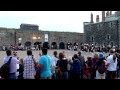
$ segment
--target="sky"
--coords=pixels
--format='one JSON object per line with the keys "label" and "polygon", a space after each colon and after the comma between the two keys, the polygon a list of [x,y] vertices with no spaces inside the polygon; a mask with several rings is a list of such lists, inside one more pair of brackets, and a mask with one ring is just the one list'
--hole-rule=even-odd
{"label": "sky", "polygon": [[[0,27],[11,28],[18,28],[16,29],[20,28],[20,24],[22,23],[31,24],[35,24],[39,26],[39,30],[48,31],[56,31],[73,32],[77,32],[82,33],[84,32],[83,27],[83,22],[90,22],[90,14],[93,13],[94,22],[96,22],[96,15],[99,15],[100,19],[101,22],[101,11],[0,11]],[[115,11],[112,12],[112,13],[113,14]]]}

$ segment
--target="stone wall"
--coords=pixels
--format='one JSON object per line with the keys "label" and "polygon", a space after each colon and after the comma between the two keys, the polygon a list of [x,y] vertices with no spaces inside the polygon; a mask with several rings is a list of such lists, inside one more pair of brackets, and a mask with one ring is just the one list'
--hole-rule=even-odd
{"label": "stone wall", "polygon": [[[14,29],[4,28],[0,28],[0,35],[1,33],[0,37],[1,41],[0,39],[0,46],[3,45],[14,45],[18,43],[18,39],[21,38],[22,38],[22,42],[21,42],[23,46],[25,43],[25,42],[29,41],[33,44],[38,41],[39,42],[41,42],[43,44],[45,41],[45,34],[48,34],[48,40],[50,46],[53,42],[55,42],[57,43],[57,46],[59,46],[59,43],[62,42],[66,45],[68,42],[71,42],[73,45],[76,41],[79,45],[80,44],[84,42],[84,37],[83,39],[84,34],[82,33],[78,33],[66,32],[62,32],[48,31],[44,31],[38,30],[40,31],[34,30],[26,30]],[[33,40],[32,37],[40,37],[40,39],[37,39]]]}
{"label": "stone wall", "polygon": [[[119,37],[118,32],[118,21],[116,20],[114,21],[104,22],[94,23],[86,25],[84,25],[85,38],[85,42],[88,43],[93,43],[99,45],[105,44],[106,45],[110,44],[110,46],[112,42],[114,45],[118,45],[119,41],[118,43],[119,40],[118,35]],[[109,40],[108,38],[109,36]]]}

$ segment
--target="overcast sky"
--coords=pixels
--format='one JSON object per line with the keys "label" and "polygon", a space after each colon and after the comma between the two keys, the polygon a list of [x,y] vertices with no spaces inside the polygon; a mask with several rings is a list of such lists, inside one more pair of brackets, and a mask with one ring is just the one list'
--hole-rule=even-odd
{"label": "overcast sky", "polygon": [[[101,20],[101,11],[0,11],[0,27],[13,28],[20,28],[20,24],[23,23],[31,24],[35,24],[39,25],[39,30],[52,31],[61,31],[74,32],[78,32],[82,33],[84,32],[83,29],[83,22],[89,22],[90,20],[90,16],[91,12],[93,13],[94,21],[95,23],[96,19],[96,15],[100,15],[100,22]],[[111,12],[114,13],[114,12],[115,11]]]}

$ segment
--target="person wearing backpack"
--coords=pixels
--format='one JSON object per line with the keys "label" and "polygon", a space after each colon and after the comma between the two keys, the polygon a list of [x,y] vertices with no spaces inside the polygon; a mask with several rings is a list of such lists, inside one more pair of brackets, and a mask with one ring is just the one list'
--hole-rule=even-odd
{"label": "person wearing backpack", "polygon": [[84,65],[85,64],[85,60],[84,56],[81,55],[81,51],[79,51],[78,54],[78,59],[80,60],[81,64],[81,79],[83,79],[83,71],[82,73]]}
{"label": "person wearing backpack", "polygon": [[98,55],[98,61],[96,63],[96,79],[105,79],[106,66],[105,65],[104,55],[101,53]]}
{"label": "person wearing backpack", "polygon": [[83,68],[83,79],[91,79],[90,68],[89,68],[87,63],[85,61]]}
{"label": "person wearing backpack", "polygon": [[80,60],[78,59],[78,55],[76,54],[74,54],[74,58],[72,66],[72,71],[71,69],[72,74],[71,79],[80,79],[80,78],[81,74],[80,76],[81,72],[81,68],[82,66]]}
{"label": "person wearing backpack", "polygon": [[4,65],[6,63],[7,63],[11,56],[12,58],[10,62],[10,66],[9,75],[7,79],[16,79],[17,65],[18,62],[17,59],[12,57],[11,54],[12,56],[12,51],[11,50],[7,50],[6,53],[7,55],[3,60]]}

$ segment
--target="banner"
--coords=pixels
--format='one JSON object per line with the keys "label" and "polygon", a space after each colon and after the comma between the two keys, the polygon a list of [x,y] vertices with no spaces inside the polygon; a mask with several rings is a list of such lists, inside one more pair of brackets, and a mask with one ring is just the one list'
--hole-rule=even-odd
{"label": "banner", "polygon": [[23,38],[18,38],[18,42],[21,43],[22,39]]}
{"label": "banner", "polygon": [[45,42],[48,42],[48,34],[45,34]]}

